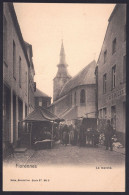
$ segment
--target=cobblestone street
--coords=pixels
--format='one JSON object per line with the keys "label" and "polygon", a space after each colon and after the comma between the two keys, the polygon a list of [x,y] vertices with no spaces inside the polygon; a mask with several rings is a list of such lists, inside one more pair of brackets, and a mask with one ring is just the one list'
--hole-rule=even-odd
{"label": "cobblestone street", "polygon": [[28,150],[24,153],[15,153],[14,159],[13,157],[8,158],[3,162],[9,162],[9,164],[27,164],[44,165],[82,165],[105,166],[124,165],[125,159],[125,155],[114,151],[105,150],[105,147],[99,146],[98,148],[86,147],[81,147],[68,145],[66,146],[59,144],[60,145],[55,145],[53,149],[48,149],[33,151],[35,150]]}

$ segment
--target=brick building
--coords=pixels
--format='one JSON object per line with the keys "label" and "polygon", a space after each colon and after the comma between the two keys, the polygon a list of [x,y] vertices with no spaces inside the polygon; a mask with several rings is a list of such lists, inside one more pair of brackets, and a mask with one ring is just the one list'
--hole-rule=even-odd
{"label": "brick building", "polygon": [[[29,106],[34,107],[34,97],[31,95],[35,92],[32,86],[30,88],[30,77],[32,77],[31,81],[33,86],[34,68],[32,58],[32,46],[25,42],[24,42],[17,18],[14,8],[13,3],[4,3],[3,6],[3,62],[3,142],[9,142],[15,145],[18,139],[18,121],[22,120],[26,116],[29,111]],[[29,93],[29,90],[32,90],[32,94]],[[30,101],[30,95],[33,98]]]}
{"label": "brick building", "polygon": [[99,119],[110,119],[112,123],[118,137],[120,141],[124,144],[125,129],[126,109],[126,5],[124,4],[117,4],[114,9],[110,17],[109,18],[109,22],[103,43],[99,58],[97,63],[98,65],[97,75],[98,79],[98,103]]}

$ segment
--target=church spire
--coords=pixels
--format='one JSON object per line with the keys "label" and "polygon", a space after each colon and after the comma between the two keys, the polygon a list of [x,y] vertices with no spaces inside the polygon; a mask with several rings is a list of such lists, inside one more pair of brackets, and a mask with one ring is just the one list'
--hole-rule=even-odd
{"label": "church spire", "polygon": [[62,41],[60,53],[60,61],[58,65],[57,64],[58,70],[56,76],[53,80],[53,101],[57,100],[59,97],[61,91],[66,82],[69,81],[69,80],[71,77],[68,72],[67,70],[67,66],[68,66],[65,59],[65,53],[64,49],[63,40]]}
{"label": "church spire", "polygon": [[63,42],[63,38],[62,41],[60,53],[60,64],[65,64],[66,66],[65,53]]}

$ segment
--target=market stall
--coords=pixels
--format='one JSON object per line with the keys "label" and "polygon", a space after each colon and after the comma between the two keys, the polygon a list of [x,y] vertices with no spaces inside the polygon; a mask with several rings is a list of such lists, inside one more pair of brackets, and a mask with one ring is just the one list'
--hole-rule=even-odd
{"label": "market stall", "polygon": [[19,137],[21,141],[22,144],[26,144],[24,143],[26,142],[30,148],[33,147],[36,149],[48,148],[52,148],[54,143],[55,138],[56,140],[55,129],[57,129],[58,123],[64,120],[59,118],[48,110],[44,108],[40,107],[37,107],[33,112],[28,115],[25,119],[19,122]]}

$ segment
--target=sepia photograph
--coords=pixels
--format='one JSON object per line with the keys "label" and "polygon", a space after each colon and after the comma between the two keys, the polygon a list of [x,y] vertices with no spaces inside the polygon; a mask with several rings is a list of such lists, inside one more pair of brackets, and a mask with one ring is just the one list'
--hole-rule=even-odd
{"label": "sepia photograph", "polygon": [[36,3],[4,2],[3,5],[3,127],[2,131],[3,179],[3,191],[20,191],[81,192],[125,192],[125,188],[126,184],[125,179],[126,139],[126,4],[103,3]]}

